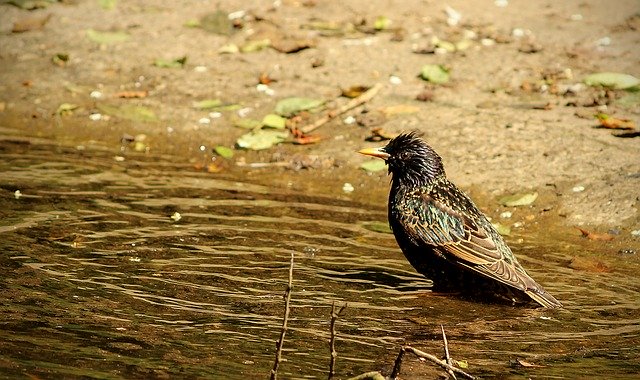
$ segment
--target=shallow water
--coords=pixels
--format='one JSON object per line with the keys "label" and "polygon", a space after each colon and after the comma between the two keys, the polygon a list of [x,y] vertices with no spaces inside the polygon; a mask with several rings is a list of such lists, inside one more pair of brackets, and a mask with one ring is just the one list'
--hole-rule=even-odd
{"label": "shallow water", "polygon": [[[0,376],[40,378],[267,378],[281,326],[290,255],[295,256],[291,315],[279,374],[283,378],[325,378],[328,370],[329,323],[332,303],[349,305],[337,323],[338,379],[377,369],[388,374],[400,345],[407,344],[438,355],[442,352],[440,324],[447,330],[452,357],[469,362],[468,372],[485,377],[518,378],[634,378],[640,371],[640,304],[637,255],[613,255],[603,258],[612,270],[601,274],[572,269],[566,265],[575,254],[593,255],[575,242],[540,241],[541,234],[524,238],[525,244],[509,241],[529,273],[567,306],[557,311],[474,303],[430,293],[430,282],[414,272],[402,256],[391,234],[371,231],[366,223],[386,221],[386,208],[324,195],[311,195],[242,181],[242,173],[211,174],[198,172],[170,157],[130,156],[116,163],[113,151],[60,146],[48,140],[0,138],[1,233]],[[406,377],[432,377],[438,370],[408,357],[402,370]],[[510,365],[516,358],[541,366],[525,368]],[[178,222],[169,218],[176,211],[183,216]]]}

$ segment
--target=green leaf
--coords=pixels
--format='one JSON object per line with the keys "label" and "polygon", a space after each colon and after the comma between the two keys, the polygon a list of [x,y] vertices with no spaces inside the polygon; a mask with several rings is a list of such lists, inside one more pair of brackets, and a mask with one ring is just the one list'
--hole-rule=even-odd
{"label": "green leaf", "polygon": [[173,59],[162,59],[162,58],[154,60],[154,66],[165,68],[180,68],[184,66],[187,60],[187,56],[184,56],[179,58]]}
{"label": "green leaf", "polygon": [[392,233],[392,231],[388,223],[389,222],[380,222],[375,221],[371,222],[367,222],[362,224],[362,226],[366,229],[370,231],[382,233]]}
{"label": "green leaf", "polygon": [[92,41],[97,43],[106,45],[119,43],[124,42],[130,39],[130,35],[124,31],[108,32],[100,32],[89,28],[86,32],[87,37]]}
{"label": "green leaf", "polygon": [[268,47],[272,44],[271,43],[270,39],[263,39],[259,40],[256,40],[248,41],[238,49],[243,53],[247,53],[256,52]]}
{"label": "green leaf", "polygon": [[101,7],[105,10],[112,10],[116,7],[117,3],[117,0],[99,0],[99,3]]}
{"label": "green leaf", "polygon": [[378,16],[374,22],[374,29],[379,31],[388,29],[390,26],[392,22],[388,17],[384,16]]}
{"label": "green leaf", "polygon": [[222,157],[226,159],[229,159],[233,157],[234,153],[234,151],[230,148],[223,146],[216,146],[214,149],[215,153]]}
{"label": "green leaf", "polygon": [[373,159],[375,160],[370,160],[366,161],[360,165],[360,168],[368,172],[375,172],[383,170],[387,167],[385,161],[378,159]]}
{"label": "green leaf", "polygon": [[274,114],[268,114],[266,115],[265,115],[262,121],[262,125],[266,127],[278,129],[284,129],[286,126],[286,119],[278,115]]}
{"label": "green leaf", "polygon": [[424,65],[421,70],[420,74],[421,78],[427,81],[437,84],[441,84],[445,83],[449,81],[449,74],[448,70],[441,65]]}
{"label": "green leaf", "polygon": [[102,113],[124,119],[135,121],[143,122],[156,121],[157,117],[153,111],[147,107],[131,105],[123,105],[119,107],[102,104],[98,104],[97,107]]}
{"label": "green leaf", "polygon": [[201,18],[198,26],[207,31],[213,33],[228,36],[232,34],[234,29],[231,20],[229,20],[228,13],[220,10],[215,11],[206,15]]}
{"label": "green leaf", "polygon": [[314,109],[319,107],[323,105],[325,101],[316,99],[299,97],[293,97],[287,98],[281,100],[276,104],[275,111],[278,114],[285,117],[289,117],[294,115],[302,111]]}
{"label": "green leaf", "polygon": [[63,116],[72,114],[74,110],[75,110],[80,107],[79,106],[75,104],[67,103],[63,103],[62,102],[56,111],[56,114]]}
{"label": "green leaf", "polygon": [[524,206],[532,204],[536,200],[538,196],[537,191],[532,193],[520,193],[507,196],[503,197],[499,200],[499,203],[505,206],[511,207],[520,206]]}
{"label": "green leaf", "polygon": [[509,226],[499,223],[492,223],[492,224],[500,235],[505,236],[509,236],[511,233],[511,229]]}
{"label": "green leaf", "polygon": [[221,100],[217,99],[206,99],[201,101],[195,102],[193,103],[193,107],[197,109],[203,110],[207,110],[215,108],[220,106],[223,104]]}
{"label": "green leaf", "polygon": [[233,121],[233,125],[240,128],[247,129],[253,129],[258,128],[262,126],[262,122],[258,120],[250,118],[235,118]]}
{"label": "green leaf", "polygon": [[469,366],[467,360],[456,360],[457,364],[458,367],[463,369],[467,369]]}
{"label": "green leaf", "polygon": [[620,73],[605,72],[591,74],[584,78],[585,84],[592,86],[601,86],[616,89],[631,89],[640,85],[640,80],[632,75]]}
{"label": "green leaf", "polygon": [[284,141],[289,135],[288,131],[274,130],[258,130],[246,134],[240,137],[236,142],[237,146],[244,149],[259,150],[267,149]]}

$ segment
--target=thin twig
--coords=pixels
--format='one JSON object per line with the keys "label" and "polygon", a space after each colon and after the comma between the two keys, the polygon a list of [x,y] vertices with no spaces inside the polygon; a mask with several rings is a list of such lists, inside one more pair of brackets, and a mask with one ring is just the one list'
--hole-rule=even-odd
{"label": "thin twig", "polygon": [[382,84],[378,83],[357,97],[352,99],[347,103],[336,109],[328,111],[325,115],[318,119],[316,121],[301,128],[298,129],[305,134],[307,134],[311,132],[332,120],[342,114],[371,100],[380,90],[382,88]]}
{"label": "thin twig", "polygon": [[337,356],[337,352],[335,349],[335,343],[336,331],[335,326],[337,318],[338,318],[347,306],[346,302],[336,313],[336,306],[334,301],[332,305],[330,328],[331,335],[329,344],[331,352],[328,380],[331,380],[335,374],[335,363]]}
{"label": "thin twig", "polygon": [[471,380],[475,379],[475,377],[465,372],[460,369],[453,366],[439,359],[433,355],[427,353],[409,346],[405,346],[404,350],[412,353],[419,357],[426,359],[440,366],[445,369],[449,369],[458,374],[466,378]]}
{"label": "thin twig", "polygon": [[405,346],[401,347],[400,351],[394,363],[394,366],[392,372],[390,376],[390,379],[395,380],[398,376],[400,372],[403,357],[405,353]]}
{"label": "thin twig", "polygon": [[[452,360],[449,353],[448,343],[443,325],[441,324],[442,335],[443,339],[444,345],[445,360],[447,364],[452,365]],[[455,380],[457,380],[455,374],[452,370],[448,369],[447,368],[447,373]]]}
{"label": "thin twig", "polygon": [[293,278],[294,256],[292,252],[290,262],[288,284],[284,295],[285,303],[285,307],[282,327],[280,337],[276,344],[277,349],[274,363],[273,368],[271,371],[270,380],[277,380],[277,373],[279,365],[281,360],[282,354],[282,350],[287,329],[288,317],[289,319],[291,293],[293,286]]}

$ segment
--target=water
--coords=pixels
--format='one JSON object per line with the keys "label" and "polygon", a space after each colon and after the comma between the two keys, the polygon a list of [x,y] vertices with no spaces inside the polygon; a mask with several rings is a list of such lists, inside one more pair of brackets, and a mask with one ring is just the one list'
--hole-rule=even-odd
{"label": "water", "polygon": [[[399,252],[392,235],[369,230],[367,223],[386,221],[385,206],[340,199],[330,191],[317,195],[247,182],[240,171],[217,174],[201,173],[171,157],[131,156],[118,163],[110,149],[64,147],[44,139],[17,139],[5,136],[0,141],[0,237],[1,259],[0,376],[10,378],[266,378],[271,368],[281,323],[290,255],[295,256],[291,317],[279,373],[282,378],[326,378],[329,359],[329,325],[332,303],[349,305],[337,323],[338,379],[377,369],[388,374],[401,344],[409,344],[439,356],[442,352],[440,324],[445,325],[453,358],[469,362],[468,372],[485,377],[516,378],[635,378],[640,371],[640,288],[638,255],[599,254],[580,246],[581,241],[540,240],[541,233],[510,245],[533,276],[567,306],[557,311],[482,304],[431,294],[429,281],[415,273]],[[406,378],[435,376],[440,370],[407,356],[402,372]],[[611,270],[598,272],[572,269],[568,263],[574,257],[599,257]],[[517,358],[541,366],[528,368],[509,364]],[[177,211],[182,216],[178,222],[170,217]]]}

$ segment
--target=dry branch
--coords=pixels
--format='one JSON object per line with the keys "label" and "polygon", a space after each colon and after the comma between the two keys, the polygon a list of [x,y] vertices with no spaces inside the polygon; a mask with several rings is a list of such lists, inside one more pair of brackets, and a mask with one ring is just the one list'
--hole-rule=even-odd
{"label": "dry branch", "polygon": [[335,324],[337,319],[348,305],[346,303],[336,312],[335,300],[332,305],[330,328],[331,335],[329,344],[331,353],[330,364],[329,369],[328,380],[331,380],[335,374],[335,363],[337,356],[337,352],[335,349],[335,341],[336,333]]}
{"label": "dry branch", "polygon": [[306,134],[311,132],[332,120],[338,116],[371,100],[379,92],[382,87],[382,84],[378,83],[365,92],[336,109],[330,110],[323,116],[312,123],[300,128],[300,131]]}
{"label": "dry branch", "polygon": [[282,357],[282,350],[287,329],[288,317],[289,319],[290,305],[291,293],[293,286],[293,278],[294,256],[292,252],[290,262],[288,284],[284,295],[285,303],[285,307],[282,327],[280,337],[276,344],[276,355],[270,377],[271,380],[276,380],[278,368]]}
{"label": "dry branch", "polygon": [[[449,353],[448,343],[443,325],[441,325],[442,335],[444,346],[445,360],[447,364],[452,365],[452,360]],[[448,374],[455,380],[457,380],[455,374],[452,370],[448,369],[447,370]]]}

